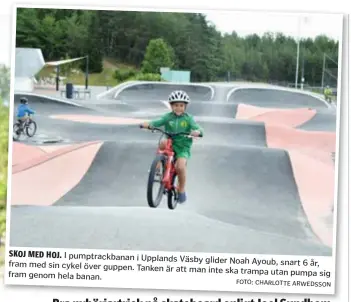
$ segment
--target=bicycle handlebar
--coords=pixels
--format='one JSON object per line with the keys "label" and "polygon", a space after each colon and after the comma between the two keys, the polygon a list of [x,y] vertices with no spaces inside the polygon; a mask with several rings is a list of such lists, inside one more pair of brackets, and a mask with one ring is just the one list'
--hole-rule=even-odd
{"label": "bicycle handlebar", "polygon": [[[194,137],[190,134],[192,133],[187,132],[171,133],[155,127],[155,128],[149,126],[149,127],[145,129],[148,129],[152,131],[158,131],[163,133],[164,134],[165,134],[170,137],[174,137],[180,135],[189,136]],[[145,128],[145,127],[142,126],[144,125],[139,125],[140,128]],[[203,137],[203,136],[200,132],[199,137]]]}

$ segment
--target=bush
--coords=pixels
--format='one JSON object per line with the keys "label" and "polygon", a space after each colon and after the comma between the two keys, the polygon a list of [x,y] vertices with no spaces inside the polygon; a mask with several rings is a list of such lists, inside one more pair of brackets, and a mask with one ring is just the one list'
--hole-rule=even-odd
{"label": "bush", "polygon": [[8,154],[8,134],[9,112],[8,108],[0,104],[0,238],[5,231],[6,215],[6,202],[7,180],[7,176]]}
{"label": "bush", "polygon": [[[6,214],[5,210],[1,210],[0,213],[0,239],[3,240],[4,240],[5,235],[6,223]],[[1,241],[0,244],[0,266],[1,268],[4,264],[4,246],[5,242]]]}
{"label": "bush", "polygon": [[125,81],[129,78],[135,76],[137,72],[133,69],[129,68],[125,68],[123,69],[119,69],[115,70],[113,76],[117,81],[121,82]]}
{"label": "bush", "polygon": [[6,206],[6,202],[7,186],[7,177],[6,173],[5,175],[2,175],[0,183],[0,211],[5,210]]}
{"label": "bush", "polygon": [[121,68],[114,71],[113,78],[117,80],[118,82],[133,81],[162,81],[161,76],[160,74],[154,73],[142,73],[137,71],[137,70],[130,68]]}
{"label": "bush", "polygon": [[148,73],[139,73],[134,76],[130,78],[128,78],[128,81],[163,81],[160,74]]}
{"label": "bush", "polygon": [[1,210],[0,213],[0,238],[3,238],[3,235],[5,235],[6,223],[6,212],[5,210]]}

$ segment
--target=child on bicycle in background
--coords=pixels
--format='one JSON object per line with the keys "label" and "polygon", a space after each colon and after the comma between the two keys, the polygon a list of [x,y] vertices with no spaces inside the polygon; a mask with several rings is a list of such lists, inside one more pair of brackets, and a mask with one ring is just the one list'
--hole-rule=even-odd
{"label": "child on bicycle in background", "polygon": [[[203,135],[203,130],[195,121],[192,115],[185,112],[188,104],[190,103],[190,99],[186,92],[182,91],[174,91],[169,95],[168,101],[171,107],[172,111],[155,120],[149,122],[145,122],[140,126],[147,128],[159,127],[164,126],[166,131],[171,133],[188,132],[192,136],[199,137],[197,136]],[[185,185],[186,183],[186,165],[191,156],[192,139],[188,137],[179,135],[173,138],[173,149],[175,153],[176,161],[175,167],[178,176],[179,186],[179,202],[182,203],[186,201]],[[165,150],[166,141],[160,143],[160,150]]]}
{"label": "child on bicycle in background", "polygon": [[20,104],[17,109],[17,119],[20,124],[20,129],[22,129],[24,124],[28,119],[29,117],[28,115],[36,113],[28,106],[28,99],[24,97],[21,97],[20,102]]}

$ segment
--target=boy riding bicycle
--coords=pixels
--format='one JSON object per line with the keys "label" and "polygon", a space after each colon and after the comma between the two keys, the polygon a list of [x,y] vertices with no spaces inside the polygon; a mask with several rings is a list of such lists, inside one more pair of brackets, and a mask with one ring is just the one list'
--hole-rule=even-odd
{"label": "boy riding bicycle", "polygon": [[[166,131],[174,133],[185,132],[189,132],[190,135],[197,137],[203,134],[203,129],[197,124],[192,116],[186,112],[186,108],[190,101],[189,96],[183,91],[174,91],[169,95],[168,101],[172,109],[172,111],[164,115],[158,119],[142,123],[143,128],[158,127],[164,126]],[[175,166],[179,181],[179,202],[182,203],[186,201],[185,185],[186,183],[186,165],[191,156],[192,139],[184,136],[177,136],[173,138],[173,149],[175,153],[176,161]],[[162,141],[160,145],[161,150],[165,150],[165,141]]]}
{"label": "boy riding bicycle", "polygon": [[28,106],[28,99],[24,97],[23,96],[20,100],[20,104],[17,109],[17,119],[20,124],[20,129],[23,129],[23,126],[28,119],[29,117],[28,115],[36,113]]}

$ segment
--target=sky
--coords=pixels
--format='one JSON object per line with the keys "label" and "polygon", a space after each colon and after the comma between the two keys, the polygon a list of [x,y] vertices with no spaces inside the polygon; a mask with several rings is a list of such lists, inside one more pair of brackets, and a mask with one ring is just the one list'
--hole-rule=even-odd
{"label": "sky", "polygon": [[342,18],[340,14],[300,14],[284,13],[262,12],[216,12],[214,11],[206,14],[208,20],[214,22],[218,31],[230,33],[234,30],[239,36],[243,36],[255,33],[261,36],[268,31],[277,32],[281,32],[287,35],[295,37],[299,36],[299,18],[300,20],[300,36],[304,38],[309,37],[313,38],[320,34],[324,34],[335,40],[339,40],[342,36]]}
{"label": "sky", "polygon": [[[287,14],[280,13],[258,12],[219,12],[213,11],[207,14],[207,19],[216,25],[217,30],[230,33],[235,30],[241,36],[254,33],[262,36],[265,31],[279,32],[296,37],[298,36],[298,16],[308,16],[308,18],[301,22],[300,33],[301,37],[309,37],[313,38],[320,34],[325,34],[331,38],[338,40],[342,35],[342,18],[337,14],[323,14],[295,15],[291,13]],[[9,14],[0,13],[0,34],[2,42],[2,46],[0,49],[0,63],[10,65],[11,41],[11,18]]]}

